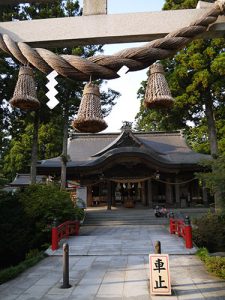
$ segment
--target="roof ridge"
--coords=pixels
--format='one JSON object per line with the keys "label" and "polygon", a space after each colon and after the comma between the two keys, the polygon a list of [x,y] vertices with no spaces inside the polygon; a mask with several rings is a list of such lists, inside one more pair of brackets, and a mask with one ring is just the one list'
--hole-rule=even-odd
{"label": "roof ridge", "polygon": [[[71,139],[83,137],[97,137],[114,136],[120,136],[121,134],[121,132],[110,132],[104,133],[104,132],[102,133],[93,134],[89,133],[73,133],[71,137],[69,138]],[[161,135],[159,134],[168,135],[172,135],[177,134],[181,135],[183,134],[181,130],[176,130],[172,131],[150,131],[146,132],[142,131],[131,131],[134,135],[139,134],[148,135],[146,134],[155,135]]]}

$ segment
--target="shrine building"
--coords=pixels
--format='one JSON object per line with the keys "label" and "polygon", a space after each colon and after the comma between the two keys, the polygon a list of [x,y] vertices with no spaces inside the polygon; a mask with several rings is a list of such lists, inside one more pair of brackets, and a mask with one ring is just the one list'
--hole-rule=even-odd
{"label": "shrine building", "polygon": [[[195,172],[201,171],[202,167],[199,164],[202,160],[211,159],[211,156],[194,152],[187,144],[184,136],[181,131],[167,132],[133,132],[129,126],[123,126],[121,133],[111,133],[89,134],[76,133],[70,138],[68,146],[67,178],[67,182],[70,187],[76,188],[78,183],[82,188],[85,194],[85,198],[87,206],[100,206],[107,205],[109,209],[112,206],[136,207],[141,206],[152,208],[158,205],[164,205],[169,208],[182,208],[201,205],[205,206],[209,206],[209,198],[206,188],[199,183],[195,176]],[[61,169],[61,161],[60,157],[40,161],[38,165],[38,173],[56,177],[60,177]]]}

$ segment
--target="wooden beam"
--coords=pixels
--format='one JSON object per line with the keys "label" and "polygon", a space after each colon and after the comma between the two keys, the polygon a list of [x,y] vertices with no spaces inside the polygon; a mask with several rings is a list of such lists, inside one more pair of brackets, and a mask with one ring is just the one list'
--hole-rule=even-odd
{"label": "wooden beam", "polygon": [[[21,41],[26,42],[34,47],[43,47],[47,48],[54,47],[62,47],[79,45],[98,44],[105,44],[133,42],[144,42],[153,40],[162,37],[171,32],[186,26],[203,15],[206,9],[188,9],[186,10],[174,10],[155,12],[131,13],[126,14],[98,15],[83,16],[60,18],[55,18],[36,20],[5,22],[0,23],[0,33],[7,34],[16,41]],[[202,37],[212,38],[215,37],[223,37],[225,34],[225,16],[220,16],[217,20]]]}

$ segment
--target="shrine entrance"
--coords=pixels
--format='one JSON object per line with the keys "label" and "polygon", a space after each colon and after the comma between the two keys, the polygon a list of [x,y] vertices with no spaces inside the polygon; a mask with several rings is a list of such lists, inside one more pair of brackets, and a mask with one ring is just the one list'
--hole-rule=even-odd
{"label": "shrine entrance", "polygon": [[[130,208],[148,206],[146,201],[147,197],[146,182],[141,180],[137,182],[137,181],[129,179],[121,179],[117,181],[111,181],[110,186],[111,184],[111,200],[112,206]],[[91,187],[91,195],[92,201],[91,206],[102,206],[107,204],[108,194],[108,189],[109,183],[105,182],[102,182],[98,184]],[[90,200],[89,203],[90,205]]]}

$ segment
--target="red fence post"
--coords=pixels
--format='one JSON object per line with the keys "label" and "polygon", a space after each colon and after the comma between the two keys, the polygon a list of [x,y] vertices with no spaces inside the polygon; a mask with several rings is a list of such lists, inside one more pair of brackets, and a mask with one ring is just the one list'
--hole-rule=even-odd
{"label": "red fence post", "polygon": [[52,234],[52,244],[51,249],[54,251],[58,249],[58,232],[56,224],[56,220],[53,221]]}
{"label": "red fence post", "polygon": [[186,248],[190,249],[193,248],[192,235],[192,228],[191,224],[190,219],[187,215],[185,218],[185,240]]}
{"label": "red fence post", "polygon": [[175,234],[176,230],[175,227],[175,222],[174,215],[172,212],[170,215],[170,234]]}

